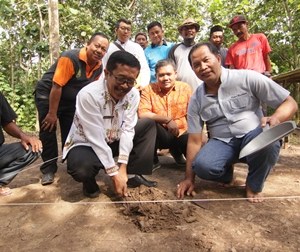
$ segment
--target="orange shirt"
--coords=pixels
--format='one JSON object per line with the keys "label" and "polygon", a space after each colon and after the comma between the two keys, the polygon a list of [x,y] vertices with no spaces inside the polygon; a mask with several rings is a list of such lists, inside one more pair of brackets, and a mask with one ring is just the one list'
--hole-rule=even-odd
{"label": "orange shirt", "polygon": [[[74,76],[75,71],[73,63],[71,59],[67,57],[60,57],[58,60],[57,66],[53,77],[53,82],[59,85],[59,86],[63,86],[67,84],[69,80]],[[87,78],[91,77],[94,71],[98,69],[101,65],[101,61],[98,62],[96,66],[92,69],[88,64],[87,59],[86,49],[85,47],[80,49],[79,55],[79,59],[85,62],[86,64],[86,72]]]}
{"label": "orange shirt", "polygon": [[188,105],[192,92],[190,85],[184,82],[176,81],[174,86],[167,94],[163,94],[159,86],[155,83],[150,84],[143,89],[141,93],[141,97],[138,111],[139,115],[146,112],[151,112],[160,115],[169,117],[173,119],[176,123],[178,127],[180,136],[187,131],[187,113]]}

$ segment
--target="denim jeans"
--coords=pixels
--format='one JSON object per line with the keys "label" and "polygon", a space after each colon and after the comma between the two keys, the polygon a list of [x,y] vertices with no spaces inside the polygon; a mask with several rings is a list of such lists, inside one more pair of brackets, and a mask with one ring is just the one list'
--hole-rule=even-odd
{"label": "denim jeans", "polygon": [[262,128],[258,127],[241,138],[232,138],[230,142],[227,143],[217,139],[210,139],[200,150],[193,161],[192,168],[196,175],[202,179],[228,183],[233,179],[233,171],[232,167],[234,163],[241,162],[248,164],[248,173],[246,181],[246,185],[249,186],[252,191],[257,192],[261,192],[265,181],[270,171],[277,161],[279,156],[280,146],[280,142],[278,141],[257,152],[245,157],[240,160],[238,159],[240,150],[249,142],[259,134],[262,132]]}

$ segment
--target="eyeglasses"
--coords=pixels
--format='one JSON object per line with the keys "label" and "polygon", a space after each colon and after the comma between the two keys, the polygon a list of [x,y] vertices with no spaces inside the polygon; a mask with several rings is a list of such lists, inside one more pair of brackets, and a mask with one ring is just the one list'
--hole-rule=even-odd
{"label": "eyeglasses", "polygon": [[125,84],[125,83],[130,87],[132,87],[136,85],[136,79],[128,79],[124,77],[115,76],[112,72],[111,74],[115,79],[117,84],[120,85]]}
{"label": "eyeglasses", "polygon": [[131,32],[131,28],[129,27],[119,27],[122,31],[126,31]]}

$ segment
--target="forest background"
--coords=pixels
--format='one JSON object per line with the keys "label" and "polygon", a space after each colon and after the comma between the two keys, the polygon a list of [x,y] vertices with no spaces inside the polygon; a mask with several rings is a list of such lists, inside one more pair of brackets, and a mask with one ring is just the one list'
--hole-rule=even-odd
{"label": "forest background", "polygon": [[[200,25],[200,30],[197,37],[197,41],[208,41],[210,26],[217,24],[222,25],[225,29],[225,47],[230,46],[236,39],[231,30],[227,26],[230,19],[237,14],[244,14],[248,19],[251,33],[263,32],[267,37],[272,48],[271,59],[273,67],[273,75],[300,68],[300,0],[112,0],[64,0],[60,1],[54,0],[0,0],[0,85],[0,89],[6,96],[18,114],[18,124],[28,131],[35,131],[36,116],[33,93],[37,81],[50,66],[60,52],[76,47],[82,47],[94,32],[102,31],[113,40],[115,39],[114,26],[116,21],[120,18],[130,19],[133,23],[132,37],[139,31],[146,31],[146,26],[152,21],[157,20],[163,24],[167,41],[180,42],[181,38],[178,33],[177,28],[186,18],[193,17]],[[299,98],[299,91],[296,96]]]}

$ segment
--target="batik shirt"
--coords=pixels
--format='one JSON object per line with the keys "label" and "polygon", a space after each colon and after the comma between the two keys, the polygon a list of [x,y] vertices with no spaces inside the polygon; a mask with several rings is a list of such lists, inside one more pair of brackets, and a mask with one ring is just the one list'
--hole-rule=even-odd
{"label": "batik shirt", "polygon": [[127,164],[129,156],[133,146],[134,128],[137,122],[137,110],[140,98],[137,89],[133,88],[130,92],[126,94],[124,98],[116,103],[109,93],[107,88],[106,81],[102,79],[90,84],[81,90],[77,97],[76,106],[76,110],[73,122],[63,150],[63,159],[65,159],[69,150],[76,146],[89,146],[93,149],[109,175],[116,175],[115,163],[111,149],[108,144],[119,141],[119,156],[117,162]]}
{"label": "batik shirt", "polygon": [[142,91],[141,95],[141,99],[139,107],[139,114],[150,112],[171,118],[177,124],[179,131],[179,135],[181,135],[187,131],[187,111],[190,98],[192,94],[192,89],[187,83],[176,81],[173,87],[167,94],[163,94],[162,90],[160,88],[156,83],[146,86]]}

